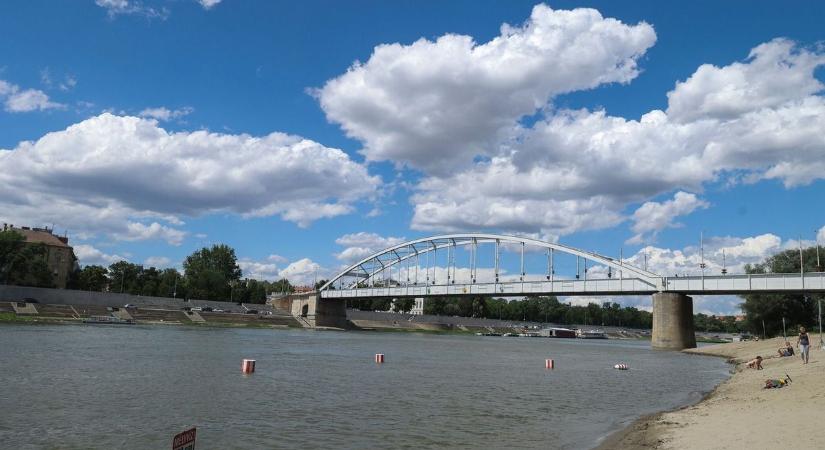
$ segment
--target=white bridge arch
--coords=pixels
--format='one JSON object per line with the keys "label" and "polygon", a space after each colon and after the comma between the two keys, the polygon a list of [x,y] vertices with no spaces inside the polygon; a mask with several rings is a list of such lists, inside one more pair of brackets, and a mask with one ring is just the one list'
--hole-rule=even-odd
{"label": "white bridge arch", "polygon": [[[322,297],[329,298],[373,297],[378,296],[464,295],[486,294],[509,295],[524,295],[544,293],[552,293],[564,295],[589,294],[648,294],[662,290],[663,278],[659,275],[625,263],[621,260],[555,243],[514,236],[478,233],[438,235],[409,241],[385,249],[371,255],[350,266],[325,283],[319,290]],[[578,278],[578,267],[575,279],[556,277],[554,265],[555,252],[575,256],[577,265],[580,260],[589,261],[608,267],[608,279],[587,279],[587,270],[583,279]],[[524,255],[526,247],[545,249],[547,256],[547,272],[544,281],[525,281]],[[521,269],[518,281],[500,281],[500,263],[501,247],[521,247]],[[477,282],[478,245],[494,244],[494,272],[495,282]],[[457,248],[468,248],[469,256],[470,282],[456,283],[456,252]],[[410,263],[415,260],[416,275],[422,258],[426,259],[427,272],[422,285],[416,277],[415,283],[410,283]],[[446,276],[437,281],[435,267],[439,250],[447,252]],[[391,286],[375,282],[377,276],[397,271],[400,276],[406,264],[407,271]],[[430,258],[433,262],[432,280],[430,276]],[[351,280],[345,285],[344,280]]]}

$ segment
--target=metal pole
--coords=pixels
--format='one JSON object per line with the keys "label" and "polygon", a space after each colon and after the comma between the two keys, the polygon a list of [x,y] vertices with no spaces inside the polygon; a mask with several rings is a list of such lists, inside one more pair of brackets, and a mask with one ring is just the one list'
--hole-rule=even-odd
{"label": "metal pole", "polygon": [[524,242],[522,242],[521,249],[521,276],[519,280],[524,281],[525,272],[524,265],[524,252],[525,246]]}
{"label": "metal pole", "polygon": [[419,284],[418,283],[418,277],[420,262],[419,254],[416,249],[416,258],[415,277],[415,285]]}
{"label": "metal pole", "polygon": [[706,266],[704,259],[703,238],[703,232],[700,232],[700,246],[701,260],[700,264],[701,272],[701,278],[702,290],[704,290],[704,270]]}
{"label": "metal pole", "polygon": [[476,238],[472,238],[471,253],[471,279],[472,283],[476,283],[476,269],[477,247],[477,242]]}
{"label": "metal pole", "polygon": [[451,266],[451,261],[452,247],[448,246],[447,251],[447,283],[449,286],[450,282],[451,276],[450,270]]}
{"label": "metal pole", "polygon": [[551,284],[554,280],[554,249],[550,248],[550,278]]}
{"label": "metal pole", "polygon": [[425,270],[426,274],[425,279],[426,277],[426,285],[429,286],[429,282],[430,278],[429,279],[430,260],[429,256],[430,252],[426,252],[425,262],[426,266]]}
{"label": "metal pole", "polygon": [[819,299],[818,302],[818,312],[819,326],[820,342],[820,346],[822,350],[825,350],[825,341],[823,341],[822,330],[822,310],[821,299]]}
{"label": "metal pole", "polygon": [[499,245],[500,241],[496,238],[494,249],[494,264],[495,270],[494,268],[495,281],[496,285],[499,281]]}
{"label": "metal pole", "polygon": [[[620,256],[619,263],[622,268],[623,266],[623,248],[620,248]],[[620,280],[623,280],[623,271],[621,268],[619,272],[620,274]]]}
{"label": "metal pole", "polygon": [[580,271],[579,266],[580,262],[580,258],[577,254],[576,257],[576,276],[575,274],[576,279],[579,279],[580,277]]}
{"label": "metal pole", "polygon": [[804,288],[804,266],[803,255],[802,246],[801,235],[799,238],[799,243],[800,265],[800,274],[802,286],[803,290]]}
{"label": "metal pole", "polygon": [[786,341],[787,339],[786,332],[785,319],[786,318],[782,317],[783,331],[783,337]]}
{"label": "metal pole", "polygon": [[433,253],[434,257],[433,258],[433,280],[432,284],[435,285],[436,283],[437,263],[437,247],[436,243],[432,243],[433,247]]}
{"label": "metal pole", "polygon": [[727,274],[726,263],[726,258],[725,249],[722,249],[723,263],[723,267],[721,272],[723,275]]}

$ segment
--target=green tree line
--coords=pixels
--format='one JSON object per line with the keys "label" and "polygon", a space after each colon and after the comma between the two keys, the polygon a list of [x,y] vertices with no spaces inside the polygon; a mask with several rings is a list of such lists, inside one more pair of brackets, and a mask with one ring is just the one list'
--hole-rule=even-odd
{"label": "green tree line", "polygon": [[79,270],[72,279],[71,288],[82,290],[119,292],[145,296],[168,297],[187,299],[230,301],[249,303],[264,303],[268,294],[275,292],[289,293],[295,290],[286,278],[273,282],[242,277],[242,271],[238,265],[234,249],[223,244],[202,248],[189,255],[183,262],[183,274],[174,268],[160,269],[143,266],[125,261],[119,261],[112,264],[107,268],[99,265],[88,265]]}
{"label": "green tree line", "polygon": [[[428,297],[424,304],[424,314],[467,317],[563,324],[578,324],[604,326],[622,326],[636,328],[650,328],[652,324],[652,313],[632,307],[624,307],[614,302],[606,302],[602,304],[591,303],[585,306],[570,305],[561,302],[554,296],[539,296],[516,300],[509,300],[485,296],[466,296],[462,297]],[[385,298],[349,300],[349,307],[362,310],[389,310],[392,305],[392,300]],[[395,302],[395,310],[399,312],[408,312],[412,307],[412,298]]]}
{"label": "green tree line", "polygon": [[[782,319],[785,319],[786,328],[791,335],[797,334],[799,325],[812,328],[818,324],[818,302],[825,299],[822,294],[751,294],[745,296],[742,309],[746,317],[745,324],[747,330],[756,335],[766,335],[766,337],[781,335],[783,331]],[[771,256],[761,263],[745,266],[745,272],[751,274],[780,273],[791,273],[800,274],[803,268],[805,273],[814,272],[820,272],[821,268],[817,267],[818,247],[811,247],[803,250],[800,258],[800,249],[790,249]]]}
{"label": "green tree line", "polygon": [[[294,288],[287,279],[272,281],[243,278],[234,249],[224,244],[199,249],[188,256],[183,263],[183,273],[174,268],[160,269],[122,261],[115,262],[107,267],[99,265],[88,265],[71,273],[67,285],[68,289],[103,292],[129,293],[133,295],[242,302],[247,303],[264,303],[268,294],[293,292]],[[25,238],[22,234],[13,230],[0,231],[0,283],[5,284],[51,288],[56,286],[46,260],[47,251],[44,244],[26,243]]]}

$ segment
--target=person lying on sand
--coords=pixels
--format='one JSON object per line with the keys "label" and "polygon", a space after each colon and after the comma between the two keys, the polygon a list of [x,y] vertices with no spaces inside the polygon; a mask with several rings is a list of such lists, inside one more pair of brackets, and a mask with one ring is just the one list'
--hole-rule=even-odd
{"label": "person lying on sand", "polygon": [[747,363],[747,367],[750,368],[755,368],[758,370],[762,370],[763,368],[761,364],[762,360],[762,356],[757,356],[757,357]]}
{"label": "person lying on sand", "polygon": [[786,357],[793,356],[794,354],[794,350],[790,342],[786,341],[785,344],[785,348],[782,348],[778,349],[778,355],[781,357]]}
{"label": "person lying on sand", "polygon": [[769,379],[765,381],[764,389],[782,388],[790,384],[791,380],[790,376],[786,373],[786,378],[781,380],[779,379]]}

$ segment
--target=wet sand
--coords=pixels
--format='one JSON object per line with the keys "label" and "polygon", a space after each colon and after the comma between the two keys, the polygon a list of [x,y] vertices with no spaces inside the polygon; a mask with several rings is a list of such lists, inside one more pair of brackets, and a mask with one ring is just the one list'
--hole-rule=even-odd
{"label": "wet sand", "polygon": [[[732,449],[823,448],[822,412],[825,407],[825,353],[819,345],[819,334],[811,334],[810,364],[805,365],[798,355],[780,358],[776,351],[785,344],[782,337],[761,341],[720,344],[685,351],[689,353],[726,357],[736,364],[733,376],[719,386],[699,403],[677,410],[643,417],[627,428],[607,438],[599,449]],[[793,380],[789,386],[779,389],[763,389],[766,379],[783,379],[787,373]],[[745,363],[757,355],[764,357],[763,370],[747,369]],[[795,346],[796,335],[788,339]]]}

